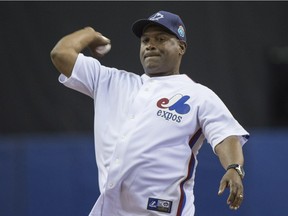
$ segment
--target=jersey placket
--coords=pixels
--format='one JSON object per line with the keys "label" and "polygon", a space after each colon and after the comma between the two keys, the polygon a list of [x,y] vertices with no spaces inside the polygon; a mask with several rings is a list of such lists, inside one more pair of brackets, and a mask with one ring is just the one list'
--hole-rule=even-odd
{"label": "jersey placket", "polygon": [[125,157],[125,150],[126,150],[129,139],[130,134],[133,133],[133,132],[135,121],[138,121],[139,119],[137,115],[141,115],[141,109],[145,109],[151,95],[151,93],[150,89],[153,82],[154,81],[148,80],[142,85],[131,104],[129,104],[129,110],[128,110],[126,118],[122,125],[121,129],[119,133],[118,142],[115,148],[111,162],[111,165],[109,171],[107,182],[108,189],[113,187],[116,182],[118,170],[121,164],[122,158]]}
{"label": "jersey placket", "polygon": [[143,111],[146,107],[147,104],[150,100],[152,92],[151,89],[154,82],[153,80],[148,80],[142,85],[131,104],[130,103],[129,108],[125,122],[123,122],[119,135],[118,141],[114,151],[109,170],[107,180],[105,191],[104,201],[103,212],[108,212],[115,211],[111,209],[113,205],[115,210],[118,209],[117,203],[119,203],[118,197],[120,190],[121,184],[118,182],[121,181],[121,177],[123,176],[122,170],[123,160],[125,156],[125,153],[129,144],[130,137],[133,133],[133,129],[137,127],[138,121],[143,121],[143,116],[140,116]]}

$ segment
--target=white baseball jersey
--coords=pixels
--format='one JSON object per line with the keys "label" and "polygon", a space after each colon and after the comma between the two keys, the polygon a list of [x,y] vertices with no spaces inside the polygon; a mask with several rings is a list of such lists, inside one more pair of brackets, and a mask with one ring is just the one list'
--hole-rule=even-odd
{"label": "white baseball jersey", "polygon": [[221,100],[208,88],[196,83],[185,74],[156,77],[150,77],[144,74],[140,76],[129,72],[103,66],[96,59],[79,54],[70,78],[60,75],[59,80],[67,86],[83,93],[94,99],[95,113],[95,149],[99,180],[100,195],[89,216],[168,216],[194,216],[194,197],[193,192],[195,171],[197,164],[196,156],[205,138],[213,148],[224,139],[231,135],[238,135],[243,145],[246,141],[247,133],[233,117]]}

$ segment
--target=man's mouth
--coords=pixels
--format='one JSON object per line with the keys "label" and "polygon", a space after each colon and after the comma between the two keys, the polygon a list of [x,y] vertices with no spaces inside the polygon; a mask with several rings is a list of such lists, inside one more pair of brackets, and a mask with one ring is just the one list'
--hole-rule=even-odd
{"label": "man's mouth", "polygon": [[154,57],[158,57],[161,55],[154,53],[149,53],[144,55],[144,59]]}

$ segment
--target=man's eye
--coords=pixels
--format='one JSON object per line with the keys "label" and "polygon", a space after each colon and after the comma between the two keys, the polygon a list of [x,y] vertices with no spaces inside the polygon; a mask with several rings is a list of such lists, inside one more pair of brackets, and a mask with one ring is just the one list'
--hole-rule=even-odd
{"label": "man's eye", "polygon": [[149,39],[147,38],[143,38],[142,41],[144,43],[148,43],[149,41]]}
{"label": "man's eye", "polygon": [[160,37],[159,36],[158,41],[161,42],[165,41],[165,38],[164,37]]}

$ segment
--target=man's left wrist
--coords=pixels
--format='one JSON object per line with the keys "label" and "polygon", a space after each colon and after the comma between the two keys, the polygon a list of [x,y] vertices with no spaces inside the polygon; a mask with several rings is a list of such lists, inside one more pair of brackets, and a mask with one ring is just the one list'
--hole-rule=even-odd
{"label": "man's left wrist", "polygon": [[234,169],[238,174],[241,178],[242,179],[244,179],[245,173],[243,166],[239,164],[230,164],[226,169],[227,172],[229,169]]}

